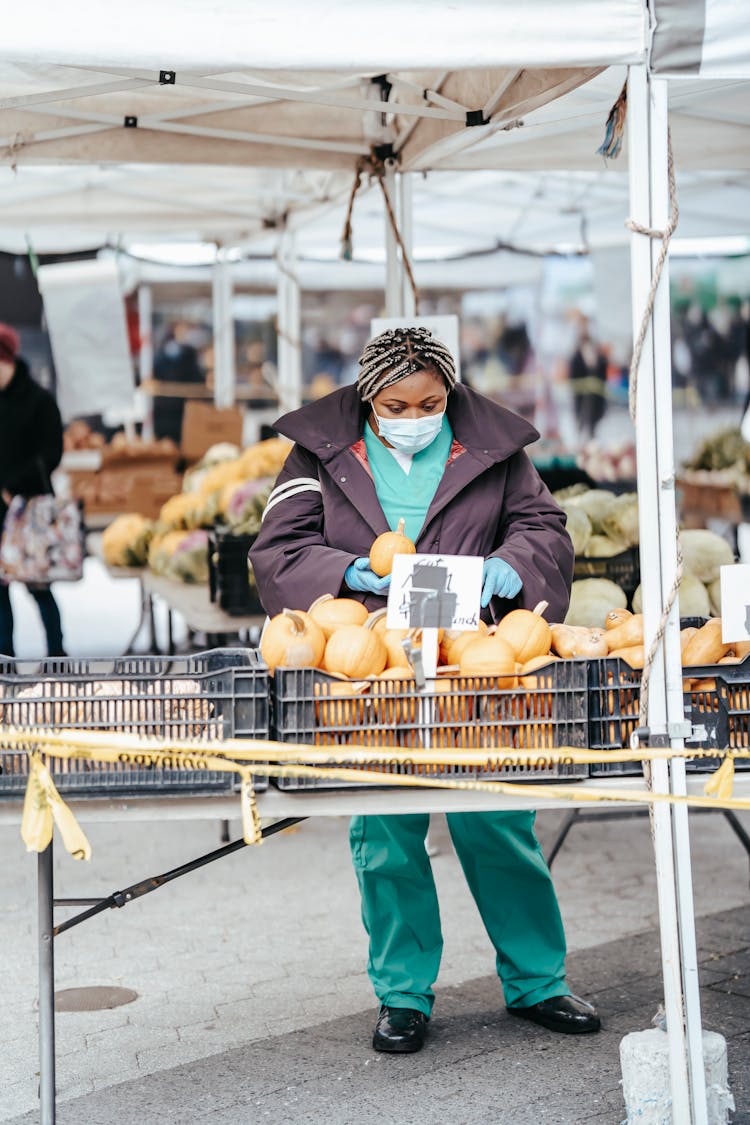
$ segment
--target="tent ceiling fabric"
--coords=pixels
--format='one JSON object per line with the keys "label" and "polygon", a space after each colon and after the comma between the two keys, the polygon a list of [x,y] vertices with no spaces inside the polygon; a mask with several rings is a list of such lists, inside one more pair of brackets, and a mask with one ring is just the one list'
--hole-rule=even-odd
{"label": "tent ceiling fabric", "polygon": [[[61,66],[4,65],[0,70],[0,148],[6,162],[102,162],[203,164],[352,170],[359,156],[368,156],[373,145],[390,144],[402,150],[402,166],[431,167],[433,151],[450,137],[455,148],[474,140],[476,131],[486,135],[587,81],[597,71],[593,68],[439,70],[431,69],[353,75],[340,72],[171,72],[167,74],[132,68],[93,71]],[[466,123],[470,113],[485,122],[478,130]]]}
{"label": "tent ceiling fabric", "polygon": [[644,61],[647,29],[644,0],[537,0],[521,4],[513,0],[381,0],[374,6],[343,0],[277,0],[272,5],[262,0],[132,0],[122,5],[108,5],[104,20],[101,0],[37,0],[16,6],[3,28],[3,60],[33,64],[43,59],[74,67],[208,70],[215,75],[233,71],[283,70],[310,71],[341,70],[342,60],[350,72],[367,71],[530,66],[589,67]]}
{"label": "tent ceiling fabric", "polygon": [[680,78],[699,75],[704,78],[735,79],[750,80],[750,24],[746,0],[652,0],[654,11],[654,30],[650,62],[652,72],[663,76]]}

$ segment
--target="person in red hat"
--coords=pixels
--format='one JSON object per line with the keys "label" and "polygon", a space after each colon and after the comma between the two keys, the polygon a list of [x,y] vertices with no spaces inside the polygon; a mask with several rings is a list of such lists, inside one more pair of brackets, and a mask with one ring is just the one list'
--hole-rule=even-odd
{"label": "person in red hat", "polygon": [[[53,396],[33,380],[25,360],[19,355],[20,339],[17,332],[9,325],[0,323],[0,535],[10,501],[16,495],[31,497],[51,492],[50,476],[61,460],[63,448],[63,429],[59,411]],[[50,586],[35,586],[28,589],[38,605],[47,640],[48,656],[64,656],[60,613]],[[8,586],[0,579],[0,655],[14,656],[12,605]]]}

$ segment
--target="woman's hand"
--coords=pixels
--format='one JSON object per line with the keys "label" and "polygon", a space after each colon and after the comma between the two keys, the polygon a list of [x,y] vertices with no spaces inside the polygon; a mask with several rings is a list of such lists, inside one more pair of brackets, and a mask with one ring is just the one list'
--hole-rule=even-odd
{"label": "woman's hand", "polygon": [[485,560],[483,568],[483,583],[481,597],[481,607],[484,608],[488,606],[492,597],[497,596],[508,599],[516,596],[521,589],[523,584],[521,579],[513,568],[505,561],[495,557]]}
{"label": "woman's hand", "polygon": [[344,581],[351,591],[379,594],[385,594],[390,585],[391,578],[390,574],[383,577],[378,576],[370,567],[368,558],[362,557],[355,560],[344,572]]}

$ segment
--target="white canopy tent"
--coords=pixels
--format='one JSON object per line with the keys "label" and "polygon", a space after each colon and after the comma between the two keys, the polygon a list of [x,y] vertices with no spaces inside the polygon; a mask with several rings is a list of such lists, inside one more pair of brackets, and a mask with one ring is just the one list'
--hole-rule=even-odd
{"label": "white canopy tent", "polygon": [[[737,100],[750,76],[750,45],[742,2],[716,0],[572,0],[564,5],[552,0],[472,0],[459,5],[442,0],[384,0],[373,9],[337,0],[311,6],[303,0],[280,0],[272,9],[242,0],[141,0],[107,12],[107,27],[100,26],[101,7],[92,0],[74,0],[65,7],[46,0],[19,8],[6,26],[0,72],[0,143],[10,168],[33,163],[218,165],[346,172],[376,147],[381,158],[395,157],[403,171],[436,168],[526,168],[535,152],[533,168],[580,169],[587,167],[577,143],[597,114],[596,144],[601,136],[601,108],[582,105],[596,84],[586,82],[606,67],[629,66],[629,211],[643,227],[658,231],[667,226],[667,76],[680,75],[675,97],[687,104],[698,84],[684,143],[674,130],[682,167],[731,171],[748,167],[742,128],[748,121]],[[706,1116],[686,812],[657,806],[654,819],[674,1121],[701,1123]],[[646,635],[653,638],[670,593],[676,562],[667,273],[656,290],[652,327],[646,331],[638,385],[638,481],[642,526],[657,529],[641,545]],[[648,719],[651,738],[680,750],[684,739],[677,605],[673,606],[653,664]],[[649,302],[659,252],[652,237],[632,235],[633,320],[636,332]],[[684,763],[654,768],[654,788],[682,794],[685,788]],[[235,193],[227,207],[244,209],[239,228],[255,235],[268,217],[245,209]],[[566,123],[556,117],[557,99],[575,90],[582,104]],[[724,115],[705,143],[696,143],[698,124],[707,111]],[[54,1101],[54,1066],[42,1079],[43,1121]],[[316,190],[336,194],[343,185],[315,180]],[[168,193],[176,203],[188,181],[182,180]],[[536,132],[520,122],[533,113]],[[410,210],[405,199],[401,215],[408,226]]]}

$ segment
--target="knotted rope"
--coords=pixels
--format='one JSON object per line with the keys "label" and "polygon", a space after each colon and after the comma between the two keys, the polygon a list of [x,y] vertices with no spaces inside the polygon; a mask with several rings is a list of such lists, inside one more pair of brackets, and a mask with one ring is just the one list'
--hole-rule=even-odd
{"label": "knotted rope", "polygon": [[340,257],[344,260],[352,260],[353,252],[352,229],[352,215],[355,198],[362,185],[362,179],[366,174],[369,181],[376,180],[382,193],[387,216],[395,239],[400,251],[403,264],[414,297],[415,314],[418,315],[420,298],[419,292],[414,276],[410,259],[396,217],[385,182],[386,169],[384,161],[372,152],[367,156],[363,156],[358,159],[342,232]]}
{"label": "knotted rope", "polygon": [[[656,296],[672,236],[677,226],[679,217],[671,136],[668,131],[668,165],[669,218],[663,230],[643,226],[630,218],[625,224],[631,231],[649,238],[661,240],[661,248],[654,268],[651,285],[634,349],[629,371],[629,410],[634,426],[637,422],[637,397],[638,377],[644,344],[651,320]],[[639,715],[639,726],[646,726],[647,721],[650,675],[657,650],[665,633],[667,622],[678,593],[683,574],[683,554],[678,527],[676,537],[676,570],[673,583],[668,596],[653,639],[645,657],[641,683]]]}

